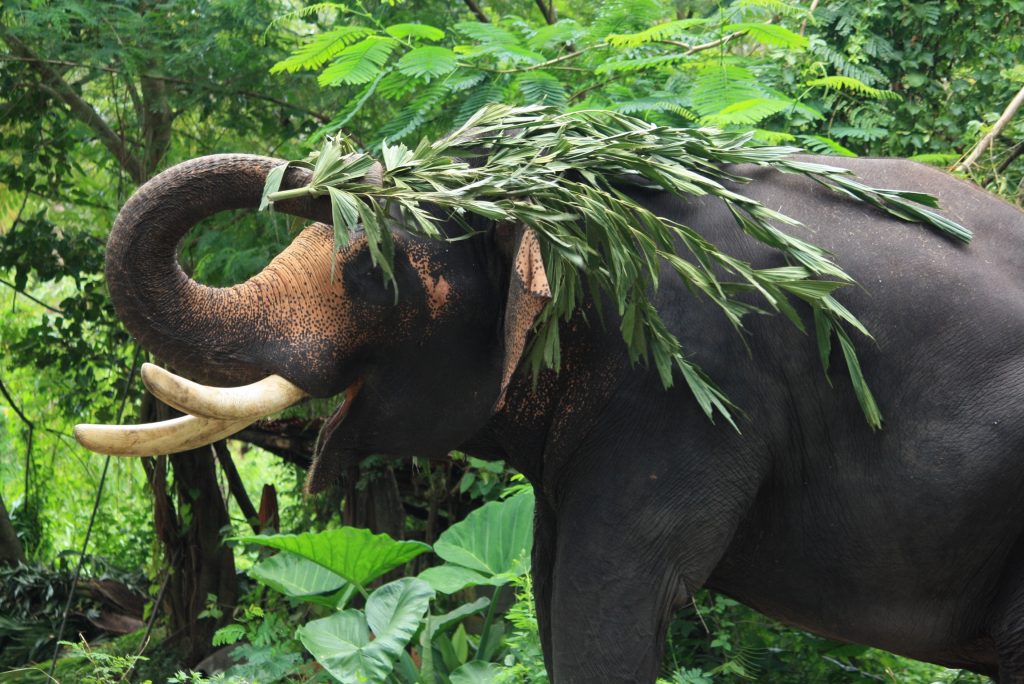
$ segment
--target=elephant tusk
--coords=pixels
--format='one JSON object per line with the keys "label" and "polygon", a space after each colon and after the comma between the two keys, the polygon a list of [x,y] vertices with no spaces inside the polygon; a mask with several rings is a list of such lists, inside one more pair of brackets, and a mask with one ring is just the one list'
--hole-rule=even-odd
{"label": "elephant tusk", "polygon": [[308,396],[302,389],[278,375],[271,375],[253,384],[228,388],[205,386],[176,375],[156,365],[145,363],[141,369],[142,379],[152,394],[169,405],[183,412],[196,416],[233,421],[247,419],[251,421],[278,412]]}
{"label": "elephant tusk", "polygon": [[188,415],[155,423],[128,426],[85,424],[80,424],[74,427],[75,438],[84,447],[97,453],[121,456],[149,456],[174,453],[197,448],[232,435],[254,422],[256,418],[247,418],[236,420],[222,420]]}

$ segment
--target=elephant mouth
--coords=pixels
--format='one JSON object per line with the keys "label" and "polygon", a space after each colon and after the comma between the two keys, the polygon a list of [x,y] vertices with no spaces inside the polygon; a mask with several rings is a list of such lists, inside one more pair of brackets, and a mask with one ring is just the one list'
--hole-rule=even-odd
{"label": "elephant mouth", "polygon": [[328,417],[321,429],[317,438],[314,457],[314,464],[320,462],[323,456],[336,450],[336,446],[333,444],[336,432],[345,420],[352,406],[355,399],[363,385],[363,378],[358,378],[344,390],[344,399],[332,415]]}
{"label": "elephant mouth", "polygon": [[[250,385],[226,388],[211,387],[192,382],[152,364],[143,364],[141,374],[144,382],[153,395],[187,415],[170,420],[140,425],[77,425],[73,431],[81,446],[98,453],[122,456],[149,456],[173,453],[199,448],[234,434],[263,417],[279,411],[309,396],[305,391],[282,377],[273,375]],[[339,410],[340,416],[336,422],[340,424],[351,402],[347,399]]]}

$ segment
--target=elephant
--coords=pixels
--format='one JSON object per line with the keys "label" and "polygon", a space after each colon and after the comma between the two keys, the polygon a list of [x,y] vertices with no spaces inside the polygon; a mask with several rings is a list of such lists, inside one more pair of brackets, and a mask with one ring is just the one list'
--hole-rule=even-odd
{"label": "elephant", "polygon": [[[472,237],[455,241],[429,240],[393,226],[397,296],[383,281],[359,232],[335,252],[329,203],[323,197],[280,201],[277,210],[313,221],[261,273],[239,285],[218,290],[192,281],[176,262],[175,245],[204,216],[259,204],[267,173],[282,161],[247,155],[216,155],[185,162],[154,177],[124,205],[108,241],[106,269],[109,291],[118,315],[143,347],[187,376],[214,385],[267,382],[292,393],[276,403],[248,388],[207,391],[235,397],[236,409],[204,404],[198,384],[150,370],[151,387],[177,387],[179,403],[201,417],[161,434],[160,450],[213,439],[303,396],[347,398],[324,425],[306,487],[314,493],[366,455],[441,454],[456,449],[484,459],[503,459],[527,477],[537,495],[532,573],[545,660],[553,682],[653,682],[659,673],[669,617],[703,586],[732,597],[774,618],[823,636],[990,675],[1002,682],[1024,682],[1024,277],[1024,212],[942,171],[904,160],[806,157],[847,168],[869,184],[928,192],[940,198],[943,213],[975,231],[967,247],[830,191],[804,177],[749,165],[734,170],[752,180],[737,190],[792,217],[860,283],[837,294],[875,336],[854,342],[886,421],[879,431],[866,424],[845,371],[823,375],[816,340],[777,316],[753,316],[741,336],[710,302],[697,298],[665,267],[654,304],[688,353],[742,410],[737,428],[707,418],[683,382],[666,390],[654,369],[631,362],[610,307],[599,321],[589,300],[561,328],[562,368],[532,377],[521,366],[533,322],[550,294],[537,236],[527,229],[474,219]],[[653,188],[635,187],[628,191],[649,209],[699,231],[723,250],[764,268],[782,265],[779,254],[744,236],[720,199],[680,199]],[[282,188],[308,184],[309,171],[289,167]],[[453,223],[443,228],[452,237],[466,229]]]}

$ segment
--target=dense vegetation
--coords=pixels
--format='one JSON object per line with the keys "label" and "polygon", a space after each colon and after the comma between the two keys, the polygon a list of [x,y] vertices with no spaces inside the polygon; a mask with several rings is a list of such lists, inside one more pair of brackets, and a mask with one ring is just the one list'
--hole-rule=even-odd
{"label": "dense vegetation", "polygon": [[[58,681],[201,681],[189,669],[229,644],[217,659],[235,681],[323,681],[357,672],[401,682],[544,681],[528,576],[530,494],[504,466],[465,457],[395,464],[371,457],[325,494],[303,498],[299,488],[326,405],[308,403],[210,450],[143,461],[115,461],[85,453],[69,435],[73,423],[150,420],[167,410],[141,393],[135,370],[143,357],[113,316],[102,278],[103,242],[117,210],[134,188],[166,166],[202,154],[235,150],[299,159],[324,137],[342,130],[366,150],[445,133],[487,103],[541,104],[564,109],[606,108],[671,126],[753,130],[764,143],[793,143],[824,153],[905,156],[953,167],[984,140],[981,155],[958,171],[1016,203],[1024,201],[1024,117],[1000,117],[1024,85],[1024,0],[813,0],[620,0],[598,3],[573,0],[441,0],[300,4],[275,0],[167,0],[163,2],[10,2],[0,5],[0,357],[0,670],[0,681],[44,681],[48,669]],[[721,596],[701,594],[672,626],[663,678],[671,682],[981,681],[973,677],[859,647],[840,645],[781,626]],[[291,237],[293,228],[280,219],[242,213],[211,219],[183,248],[183,262],[199,280],[213,284],[236,283],[264,265]],[[480,539],[497,530],[517,530],[485,563],[474,564]],[[354,567],[323,555],[340,540],[365,551]]]}

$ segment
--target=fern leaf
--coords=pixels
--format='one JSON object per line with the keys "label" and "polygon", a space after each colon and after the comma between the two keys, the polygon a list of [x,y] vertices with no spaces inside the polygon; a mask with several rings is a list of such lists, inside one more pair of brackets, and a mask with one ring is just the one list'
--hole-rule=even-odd
{"label": "fern leaf", "polygon": [[516,85],[523,96],[524,101],[528,104],[545,104],[561,108],[567,103],[567,96],[564,85],[556,77],[549,73],[541,71],[535,71],[522,74],[516,80]]}
{"label": "fern leaf", "polygon": [[804,7],[785,0],[739,0],[731,6],[737,10],[742,10],[754,7],[768,10],[771,14],[794,19],[808,19],[813,20],[813,15]]}
{"label": "fern leaf", "polygon": [[690,19],[675,20],[656,25],[640,32],[625,34],[610,34],[605,37],[606,42],[615,47],[631,49],[646,44],[677,37],[688,29],[694,26],[707,24],[709,20],[705,18],[688,18]]}
{"label": "fern leaf", "polygon": [[822,154],[826,154],[849,157],[857,157],[858,155],[831,138],[819,135],[801,135],[799,137],[804,147],[811,151]]}
{"label": "fern leaf", "polygon": [[754,139],[767,145],[779,145],[796,140],[796,136],[785,132],[762,129],[754,129]]}
{"label": "fern leaf", "polygon": [[446,36],[444,31],[431,25],[415,23],[401,23],[389,26],[384,30],[391,36],[399,40],[410,37],[435,42],[441,40]]}
{"label": "fern leaf", "polygon": [[731,65],[718,65],[713,62],[701,68],[690,87],[690,97],[693,109],[701,116],[710,116],[735,103],[750,99],[764,97],[765,93],[761,90],[753,73],[742,67]]}
{"label": "fern leaf", "polygon": [[273,19],[268,25],[264,32],[265,35],[278,24],[293,19],[299,19],[307,17],[325,10],[332,10],[340,12],[347,12],[347,7],[343,4],[332,2],[319,2],[291,11],[285,13]]}
{"label": "fern leaf", "polygon": [[670,66],[687,59],[682,53],[666,54],[637,58],[606,61],[596,68],[595,73],[599,74],[640,71],[655,67]]}
{"label": "fern leaf", "polygon": [[689,121],[696,121],[698,116],[685,106],[686,101],[682,97],[675,95],[655,95],[633,99],[615,104],[613,109],[626,114],[653,111],[665,111],[673,113]]}
{"label": "fern leaf", "polygon": [[269,71],[273,74],[282,72],[293,73],[300,70],[311,70],[320,68],[323,64],[334,57],[352,43],[373,33],[372,29],[362,26],[344,26],[316,35],[310,42],[293,52],[289,57],[274,64]]}
{"label": "fern leaf", "polygon": [[520,44],[519,39],[512,33],[492,23],[475,22],[460,22],[455,25],[455,29],[463,35],[482,44],[516,45]]}
{"label": "fern leaf", "polygon": [[909,159],[916,162],[942,167],[946,167],[958,161],[961,157],[960,153],[953,152],[948,153],[928,153],[911,156]]}
{"label": "fern leaf", "polygon": [[446,85],[442,80],[427,87],[416,97],[395,117],[387,123],[377,132],[376,137],[379,141],[400,141],[416,131],[435,116],[435,107],[449,91]]}
{"label": "fern leaf", "polygon": [[504,101],[507,84],[504,79],[497,78],[488,81],[474,88],[461,105],[455,121],[455,126],[460,126],[482,107],[492,103],[499,103]]}
{"label": "fern leaf", "polygon": [[742,22],[727,25],[722,29],[729,32],[742,31],[758,42],[768,46],[789,49],[804,49],[809,45],[809,39],[779,25],[750,22]]}
{"label": "fern leaf", "polygon": [[899,94],[892,91],[883,90],[870,86],[855,78],[849,76],[832,75],[804,82],[807,87],[822,87],[829,89],[850,91],[874,99],[884,100],[900,99]]}
{"label": "fern leaf", "polygon": [[554,47],[576,42],[581,38],[584,32],[577,22],[570,19],[561,19],[557,23],[545,26],[539,29],[527,39],[526,45],[529,49],[538,51],[551,49]]}
{"label": "fern leaf", "polygon": [[889,134],[889,130],[885,128],[874,126],[863,127],[851,126],[835,125],[829,131],[832,137],[848,138],[855,140],[867,142],[884,138]]}
{"label": "fern leaf", "polygon": [[398,61],[397,66],[398,71],[406,75],[423,79],[428,81],[432,78],[450,73],[457,67],[457,59],[455,53],[447,48],[435,46],[422,46],[408,52]]}
{"label": "fern leaf", "polygon": [[361,41],[342,50],[330,65],[317,77],[321,87],[342,84],[360,84],[368,82],[375,78],[397,44],[396,39],[380,36],[369,36]]}
{"label": "fern leaf", "polygon": [[791,100],[759,97],[744,100],[728,105],[716,113],[703,117],[706,124],[723,127],[730,125],[751,125],[756,124],[770,117],[793,107],[796,103]]}

